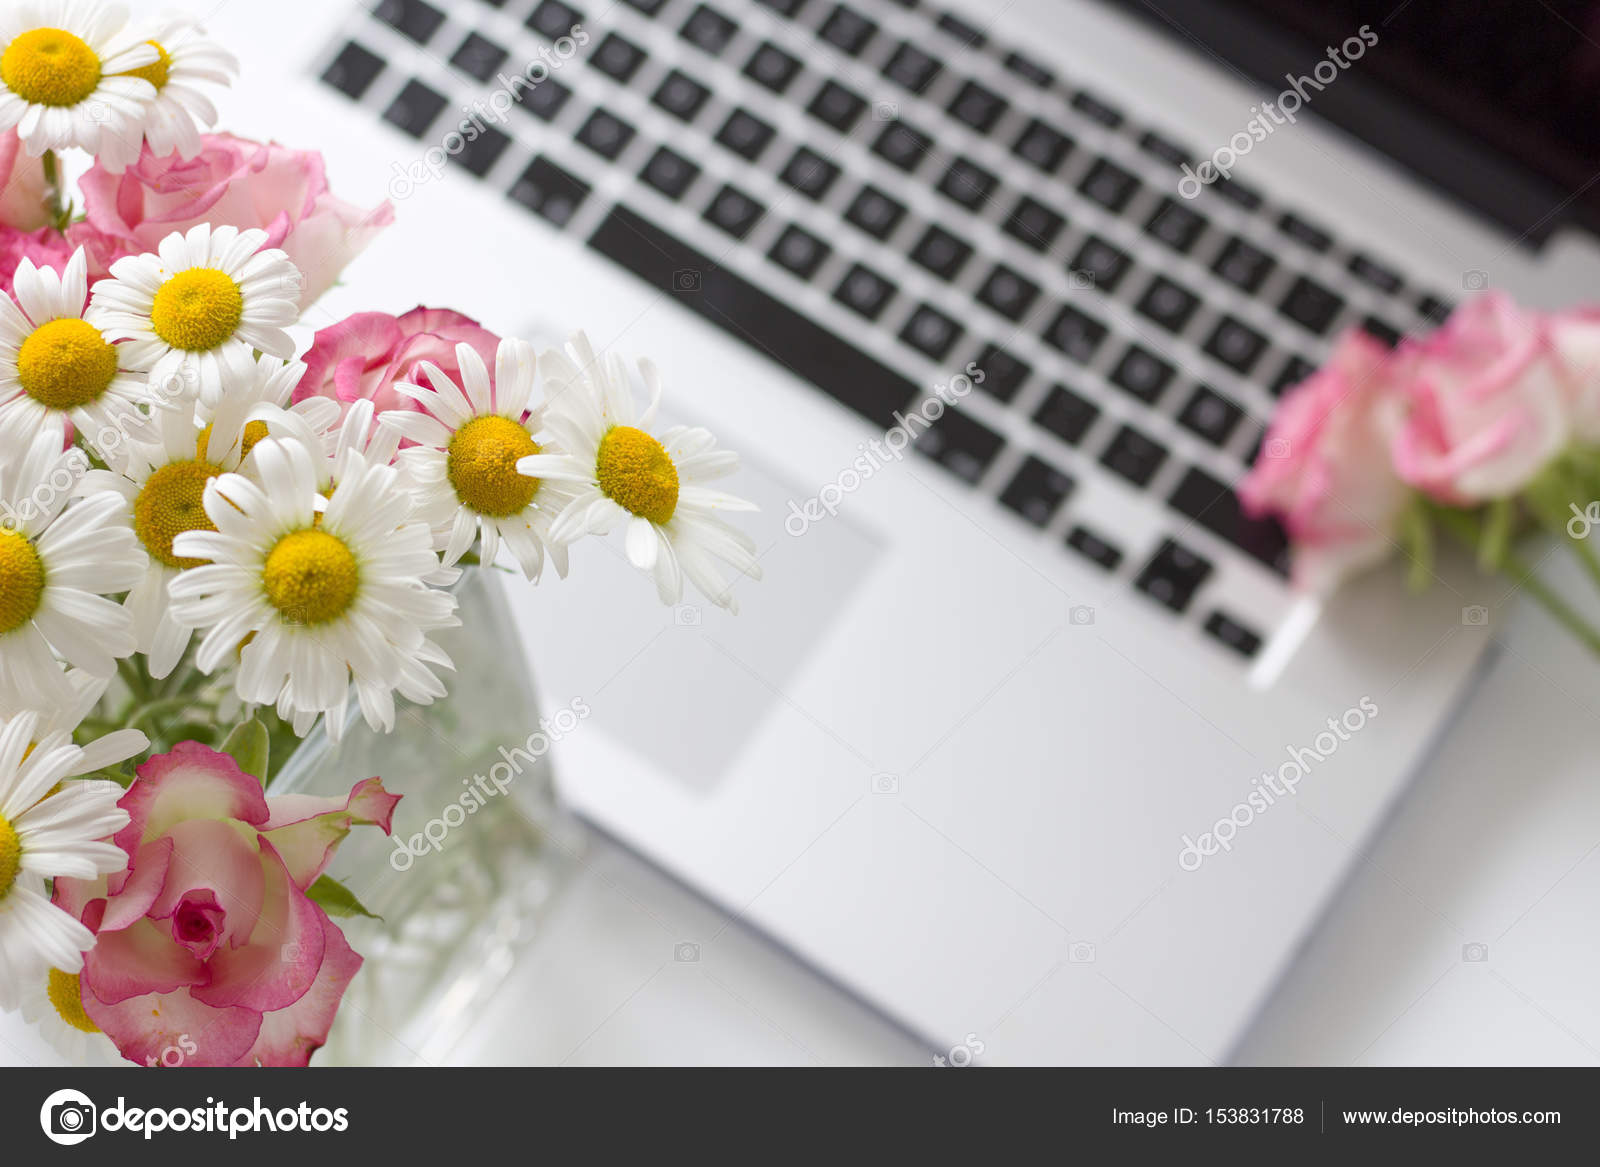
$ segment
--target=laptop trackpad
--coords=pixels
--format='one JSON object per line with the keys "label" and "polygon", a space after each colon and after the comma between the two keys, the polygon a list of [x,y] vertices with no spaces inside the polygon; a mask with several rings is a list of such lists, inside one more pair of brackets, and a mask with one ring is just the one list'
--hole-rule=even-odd
{"label": "laptop trackpad", "polygon": [[760,583],[742,579],[733,587],[741,610],[734,616],[708,602],[686,582],[683,601],[675,610],[659,604],[652,582],[625,561],[621,531],[574,546],[570,576],[563,582],[549,572],[537,589],[508,588],[529,648],[533,677],[545,715],[580,697],[592,710],[578,733],[603,733],[651,765],[704,793],[716,785],[784,692],[837,615],[845,610],[883,550],[882,544],[843,513],[812,525],[799,537],[785,531],[790,499],[804,500],[814,492],[782,480],[746,456],[737,475],[715,484],[760,505],[760,513],[731,515],[729,520],[755,538],[765,577]]}

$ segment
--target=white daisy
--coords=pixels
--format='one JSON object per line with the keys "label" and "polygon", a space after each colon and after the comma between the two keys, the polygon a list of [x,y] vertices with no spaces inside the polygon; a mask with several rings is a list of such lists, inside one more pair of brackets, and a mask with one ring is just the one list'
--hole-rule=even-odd
{"label": "white daisy", "polygon": [[399,452],[396,460],[422,514],[432,526],[445,564],[454,564],[480,538],[480,561],[492,564],[503,541],[530,581],[540,578],[547,545],[559,576],[567,575],[566,546],[547,542],[550,523],[574,496],[559,483],[546,483],[518,472],[518,460],[542,452],[533,436],[542,426],[545,409],[531,404],[537,362],[531,344],[508,338],[498,345],[493,384],[481,356],[468,344],[457,345],[456,355],[461,373],[460,388],[437,366],[424,361],[420,370],[432,388],[396,381],[395,390],[417,402],[423,411],[386,410],[379,418],[379,425],[417,444]]}
{"label": "white daisy", "polygon": [[287,404],[305,366],[264,359],[252,364],[249,381],[231,382],[214,410],[206,410],[196,400],[155,412],[153,441],[130,443],[125,460],[117,472],[92,470],[83,476],[83,492],[113,491],[124,499],[127,518],[148,559],[141,578],[131,589],[124,603],[132,618],[138,651],[146,654],[150,675],[158,680],[169,675],[189,645],[192,629],[172,618],[167,585],[183,570],[205,561],[184,558],[173,551],[173,539],[186,530],[215,530],[203,507],[206,484],[220,474],[239,470],[256,443],[268,436],[268,418]]}
{"label": "white daisy", "polygon": [[736,612],[736,601],[715,562],[719,558],[750,579],[760,579],[754,541],[719,518],[719,511],[755,511],[755,505],[701,484],[736,471],[739,459],[734,452],[714,450],[715,438],[705,429],[679,426],[667,428],[658,437],[650,431],[660,400],[660,376],[653,363],[642,359],[637,364],[652,401],[641,415],[637,410],[626,364],[613,354],[598,358],[584,335],[578,332],[569,344],[567,354],[551,351],[542,357],[550,406],[544,428],[558,450],[525,457],[516,464],[520,473],[563,484],[575,494],[550,527],[549,538],[566,544],[586,534],[607,532],[620,522],[626,522],[626,550],[631,563],[652,575],[663,603],[678,603],[685,575],[714,603]]}
{"label": "white daisy", "polygon": [[220,398],[226,377],[249,377],[253,350],[284,360],[294,356],[294,342],[284,328],[296,320],[302,277],[280,249],[263,249],[266,232],[199,223],[185,234],[173,233],[160,242],[158,253],[124,257],[111,266],[111,277],[95,284],[91,307],[108,336],[125,341],[123,359],[130,367],[149,372],[151,389],[158,399],[198,395],[210,407]]}
{"label": "white daisy", "polygon": [[15,127],[29,156],[72,147],[98,152],[104,134],[123,135],[139,123],[156,92],[151,82],[132,73],[159,61],[157,49],[127,33],[125,6],[90,0],[23,0],[7,4],[0,12],[0,131]]}
{"label": "white daisy", "polygon": [[259,442],[252,455],[260,485],[237,473],[220,475],[205,486],[205,510],[217,530],[183,532],[173,543],[178,555],[211,561],[183,572],[168,585],[175,619],[206,631],[195,660],[206,674],[238,656],[235,691],[244,702],[271,704],[302,733],[322,714],[332,737],[341,735],[352,686],[368,725],[386,732],[394,727],[394,693],[425,703],[442,690],[426,663],[448,664],[426,638],[428,631],[458,625],[454,597],[420,582],[438,566],[428,525],[412,518],[412,501],[393,467],[372,464],[351,451],[337,471],[338,485],[330,501],[319,495],[315,455],[301,442],[274,438]]}
{"label": "white daisy", "polygon": [[94,937],[82,923],[48,901],[43,880],[63,877],[90,879],[124,869],[127,856],[108,839],[129,823],[129,815],[116,804],[124,792],[115,782],[73,781],[52,794],[53,787],[86,770],[84,751],[61,730],[37,737],[38,716],[30,711],[5,720],[0,729],[0,1007],[16,1008],[16,990],[45,965],[73,971],[81,967],[81,952],[93,946]]}
{"label": "white daisy", "polygon": [[137,405],[147,398],[146,376],[123,369],[127,349],[113,344],[100,329],[95,313],[85,311],[88,294],[85,252],[79,248],[60,273],[23,259],[16,268],[13,287],[15,301],[0,295],[0,426],[30,435],[46,424],[62,434],[68,421],[109,458],[128,435],[142,431],[146,420]]}
{"label": "white daisy", "polygon": [[148,33],[147,43],[159,54],[156,60],[127,74],[149,82],[156,92],[139,121],[118,132],[103,134],[99,161],[109,172],[118,173],[139,159],[142,147],[147,146],[154,157],[164,157],[176,152],[185,159],[196,157],[201,148],[200,127],[210,128],[218,120],[215,106],[198,86],[208,84],[226,87],[239,72],[238,59],[207,38],[197,21],[177,15]]}
{"label": "white daisy", "polygon": [[144,569],[144,556],[124,517],[122,497],[103,491],[67,504],[83,460],[80,450],[61,450],[57,434],[41,430],[24,447],[20,456],[0,459],[0,663],[0,702],[10,708],[70,701],[74,697],[56,655],[96,676],[110,676],[117,659],[134,653],[136,646],[128,612],[105,596],[126,591],[138,581]]}
{"label": "white daisy", "polygon": [[115,1046],[87,1015],[83,1007],[80,980],[80,972],[68,972],[54,967],[36,971],[20,988],[20,1009],[25,1020],[38,1026],[40,1033],[66,1062],[73,1065],[100,1066],[114,1064],[122,1060]]}

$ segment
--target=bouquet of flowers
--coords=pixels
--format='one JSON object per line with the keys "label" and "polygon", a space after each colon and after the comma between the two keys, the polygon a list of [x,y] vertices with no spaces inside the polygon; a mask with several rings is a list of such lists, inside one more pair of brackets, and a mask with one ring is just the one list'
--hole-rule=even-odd
{"label": "bouquet of flowers", "polygon": [[1484,572],[1501,573],[1520,586],[1588,647],[1600,654],[1600,633],[1574,606],[1540,580],[1517,548],[1519,537],[1541,530],[1565,546],[1600,586],[1600,560],[1588,537],[1600,518],[1600,317],[1592,309],[1550,314],[1523,310],[1503,294],[1486,293],[1464,303],[1431,335],[1409,339],[1393,350],[1359,331],[1342,336],[1328,365],[1283,398],[1256,463],[1238,489],[1247,511],[1280,516],[1292,538],[1296,582],[1315,591],[1331,588],[1340,578],[1401,551],[1409,560],[1412,586],[1423,588],[1432,580],[1436,544],[1447,539],[1469,548]]}
{"label": "bouquet of flowers", "polygon": [[304,1065],[321,1044],[360,961],[331,917],[363,910],[325,871],[341,841],[359,825],[387,830],[398,795],[369,777],[338,798],[270,794],[271,777],[318,722],[335,741],[358,716],[376,733],[394,729],[397,698],[424,705],[443,695],[451,661],[432,638],[459,621],[451,586],[463,570],[504,560],[534,583],[548,561],[564,577],[573,542],[624,527],[626,554],[671,605],[688,579],[714,603],[733,608],[729,575],[759,577],[754,542],[721,517],[752,506],[712,485],[738,466],[705,429],[658,424],[661,378],[652,363],[596,353],[580,333],[560,352],[497,336],[457,311],[363,312],[317,332],[300,359],[292,327],[393,216],[388,204],[364,211],[330,194],[319,155],[207,132],[217,117],[208,91],[229,84],[238,64],[189,20],[131,28],[121,7],[96,0],[21,0],[0,11],[0,729],[0,1009],[20,1008],[55,1034],[70,1057],[120,1056],[137,1064],[244,1065]]}

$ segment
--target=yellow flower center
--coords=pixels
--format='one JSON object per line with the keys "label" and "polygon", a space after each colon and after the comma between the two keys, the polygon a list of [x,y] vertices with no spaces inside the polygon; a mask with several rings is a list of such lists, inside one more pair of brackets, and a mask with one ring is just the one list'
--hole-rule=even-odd
{"label": "yellow flower center", "polygon": [[201,460],[170,463],[154,471],[141,489],[134,502],[134,531],[151,556],[169,567],[185,569],[201,565],[208,561],[174,555],[172,543],[178,534],[188,531],[216,531],[205,512],[203,502],[206,482],[223,471],[220,467]]}
{"label": "yellow flower center", "polygon": [[23,389],[31,398],[52,409],[66,410],[95,401],[105,392],[116,375],[118,360],[114,346],[104,340],[98,329],[80,318],[60,318],[41,325],[22,342],[17,359],[19,379]]}
{"label": "yellow flower center", "polygon": [[15,830],[4,816],[0,816],[0,899],[3,899],[13,885],[20,870],[21,854],[20,840]]}
{"label": "yellow flower center", "polygon": [[678,501],[679,481],[677,470],[662,444],[652,435],[631,426],[614,426],[603,437],[597,452],[596,471],[599,486],[606,495],[628,511],[657,523],[665,523],[673,516]]}
{"label": "yellow flower center", "polygon": [[40,28],[24,32],[11,41],[0,57],[0,79],[20,99],[31,104],[59,107],[73,106],[91,96],[101,80],[101,61],[87,43],[72,33],[58,28]]}
{"label": "yellow flower center", "polygon": [[160,339],[177,349],[194,352],[213,349],[232,336],[242,318],[243,298],[237,283],[223,271],[210,268],[194,268],[179,272],[166,280],[156,292],[151,312],[152,329]]}
{"label": "yellow flower center", "polygon": [[497,518],[505,518],[519,513],[531,503],[540,486],[540,479],[518,474],[516,464],[519,459],[537,454],[540,449],[524,427],[506,417],[488,415],[473,419],[458,429],[448,446],[447,475],[461,503],[479,514]]}
{"label": "yellow flower center", "polygon": [[360,572],[355,556],[341,539],[319,529],[307,528],[284,535],[267,555],[263,576],[267,598],[289,623],[317,625],[336,619],[345,613],[354,601],[359,589]]}
{"label": "yellow flower center", "polygon": [[151,40],[146,43],[157,50],[158,56],[156,61],[144,66],[126,72],[119,75],[141,78],[152,84],[158,92],[163,89],[169,78],[172,59],[167,50],[158,42]]}
{"label": "yellow flower center", "polygon": [[48,997],[58,1014],[70,1027],[91,1034],[102,1032],[88,1016],[83,1008],[79,974],[65,972],[52,968],[48,975]]}
{"label": "yellow flower center", "polygon": [[[256,420],[248,422],[244,428],[240,454],[241,460],[246,457],[257,443],[269,435],[266,421]],[[209,440],[213,430],[213,424],[207,424],[200,433],[197,439],[197,458],[204,462],[207,458]]]}
{"label": "yellow flower center", "polygon": [[45,580],[44,566],[36,550],[28,539],[16,531],[0,530],[0,636],[12,632],[31,621],[41,601]]}

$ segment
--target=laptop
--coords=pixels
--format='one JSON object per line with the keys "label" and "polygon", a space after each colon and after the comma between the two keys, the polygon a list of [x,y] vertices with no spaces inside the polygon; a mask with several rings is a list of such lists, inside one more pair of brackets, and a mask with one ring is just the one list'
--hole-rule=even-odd
{"label": "laptop", "polygon": [[[1446,723],[1486,648],[1502,592],[1446,558],[1426,594],[1408,594],[1395,567],[1315,597],[1290,588],[1283,531],[1242,514],[1232,489],[1259,450],[1274,403],[1355,326],[1391,342],[1439,321],[1462,296],[1491,285],[1535,303],[1570,302],[1599,284],[1596,88],[1593,5],[1329,0],[376,0],[364,3],[221,6],[210,24],[247,64],[224,112],[230,130],[326,151],[336,192],[355,202],[394,198],[399,220],[305,321],[318,328],[355,309],[455,306],[497,330],[552,341],[581,326],[600,349],[656,359],[675,419],[708,425],[746,461],[730,488],[755,499],[764,581],[739,581],[736,617],[693,595],[665,610],[612,543],[583,546],[568,580],[507,584],[523,654],[551,708],[581,696],[593,713],[555,755],[563,795],[580,814],[927,1041],[988,1063],[1224,1063]],[[714,961],[720,933],[664,940],[663,958]]]}

